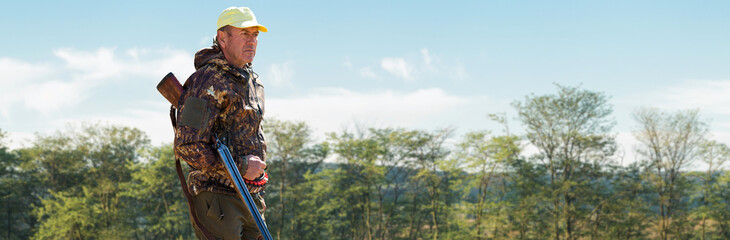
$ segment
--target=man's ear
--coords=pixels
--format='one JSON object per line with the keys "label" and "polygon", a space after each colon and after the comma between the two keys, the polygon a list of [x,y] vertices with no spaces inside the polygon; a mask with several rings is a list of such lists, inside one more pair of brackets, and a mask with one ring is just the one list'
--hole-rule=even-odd
{"label": "man's ear", "polygon": [[225,41],[227,40],[224,35],[228,35],[223,31],[219,31],[221,30],[217,31],[216,39],[217,39],[219,45],[222,47],[225,45]]}

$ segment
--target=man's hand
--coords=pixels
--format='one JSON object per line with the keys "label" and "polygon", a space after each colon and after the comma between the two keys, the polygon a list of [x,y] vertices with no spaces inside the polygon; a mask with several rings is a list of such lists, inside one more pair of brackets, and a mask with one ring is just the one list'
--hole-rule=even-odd
{"label": "man's hand", "polygon": [[244,173],[242,164],[239,164],[239,170],[242,174],[242,177],[248,180],[252,180],[257,178],[263,174],[267,166],[268,165],[257,156],[253,155],[248,155],[242,158],[243,161],[247,161],[247,166]]}

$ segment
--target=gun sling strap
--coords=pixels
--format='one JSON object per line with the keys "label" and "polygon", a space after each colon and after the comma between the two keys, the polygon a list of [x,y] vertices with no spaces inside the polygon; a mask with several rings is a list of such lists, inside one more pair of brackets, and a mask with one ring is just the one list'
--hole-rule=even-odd
{"label": "gun sling strap", "polygon": [[[176,155],[175,157],[176,169],[184,195],[188,203],[188,207],[193,220],[193,223],[197,229],[198,229],[202,232],[206,239],[213,240],[215,239],[209,231],[200,223],[198,219],[197,214],[193,206],[194,204],[192,200],[192,196],[189,191],[182,169],[181,165],[180,160]],[[176,110],[174,106],[171,106],[170,111],[170,116],[173,128],[176,129]]]}

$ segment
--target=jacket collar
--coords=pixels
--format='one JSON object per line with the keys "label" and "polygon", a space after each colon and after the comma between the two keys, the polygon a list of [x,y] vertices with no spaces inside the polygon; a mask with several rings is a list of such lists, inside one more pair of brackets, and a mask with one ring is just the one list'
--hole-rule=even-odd
{"label": "jacket collar", "polygon": [[248,78],[244,75],[248,75],[253,72],[251,68],[252,64],[250,63],[246,64],[243,68],[239,68],[228,63],[219,47],[217,45],[213,45],[213,46],[201,49],[195,55],[194,61],[195,69],[197,70],[207,65],[212,64],[224,71],[225,71],[237,77],[244,78]]}

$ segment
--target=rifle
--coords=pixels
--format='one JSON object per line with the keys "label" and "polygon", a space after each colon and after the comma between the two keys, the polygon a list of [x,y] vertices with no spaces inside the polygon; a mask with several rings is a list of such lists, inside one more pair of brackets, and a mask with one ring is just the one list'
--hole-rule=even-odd
{"label": "rifle", "polygon": [[[217,150],[219,156],[223,162],[228,173],[238,192],[254,219],[256,224],[265,240],[273,240],[267,228],[266,224],[263,220],[239,171],[226,145],[219,141],[216,136],[213,147]],[[174,128],[176,126],[175,115],[175,111],[179,108],[178,103],[184,89],[172,72],[169,72],[157,85],[158,90],[172,105],[170,113]],[[192,208],[192,198],[187,188],[178,158],[176,158],[176,166],[183,190],[184,194],[188,201],[189,210],[193,216],[195,223],[198,227],[209,240],[213,237],[202,226],[198,221],[196,214]]]}
{"label": "rifle", "polygon": [[217,149],[218,154],[221,158],[226,166],[226,169],[229,175],[233,180],[235,186],[238,191],[237,191],[248,207],[250,213],[252,214],[257,226],[265,240],[272,240],[272,237],[269,232],[267,228],[266,224],[263,220],[249,192],[233,159],[229,150],[226,145],[221,142],[216,138],[216,142],[213,147]]}
{"label": "rifle", "polygon": [[171,71],[159,82],[156,88],[172,105],[173,107],[178,108],[179,97],[181,97],[183,88],[179,81],[177,79]]}

